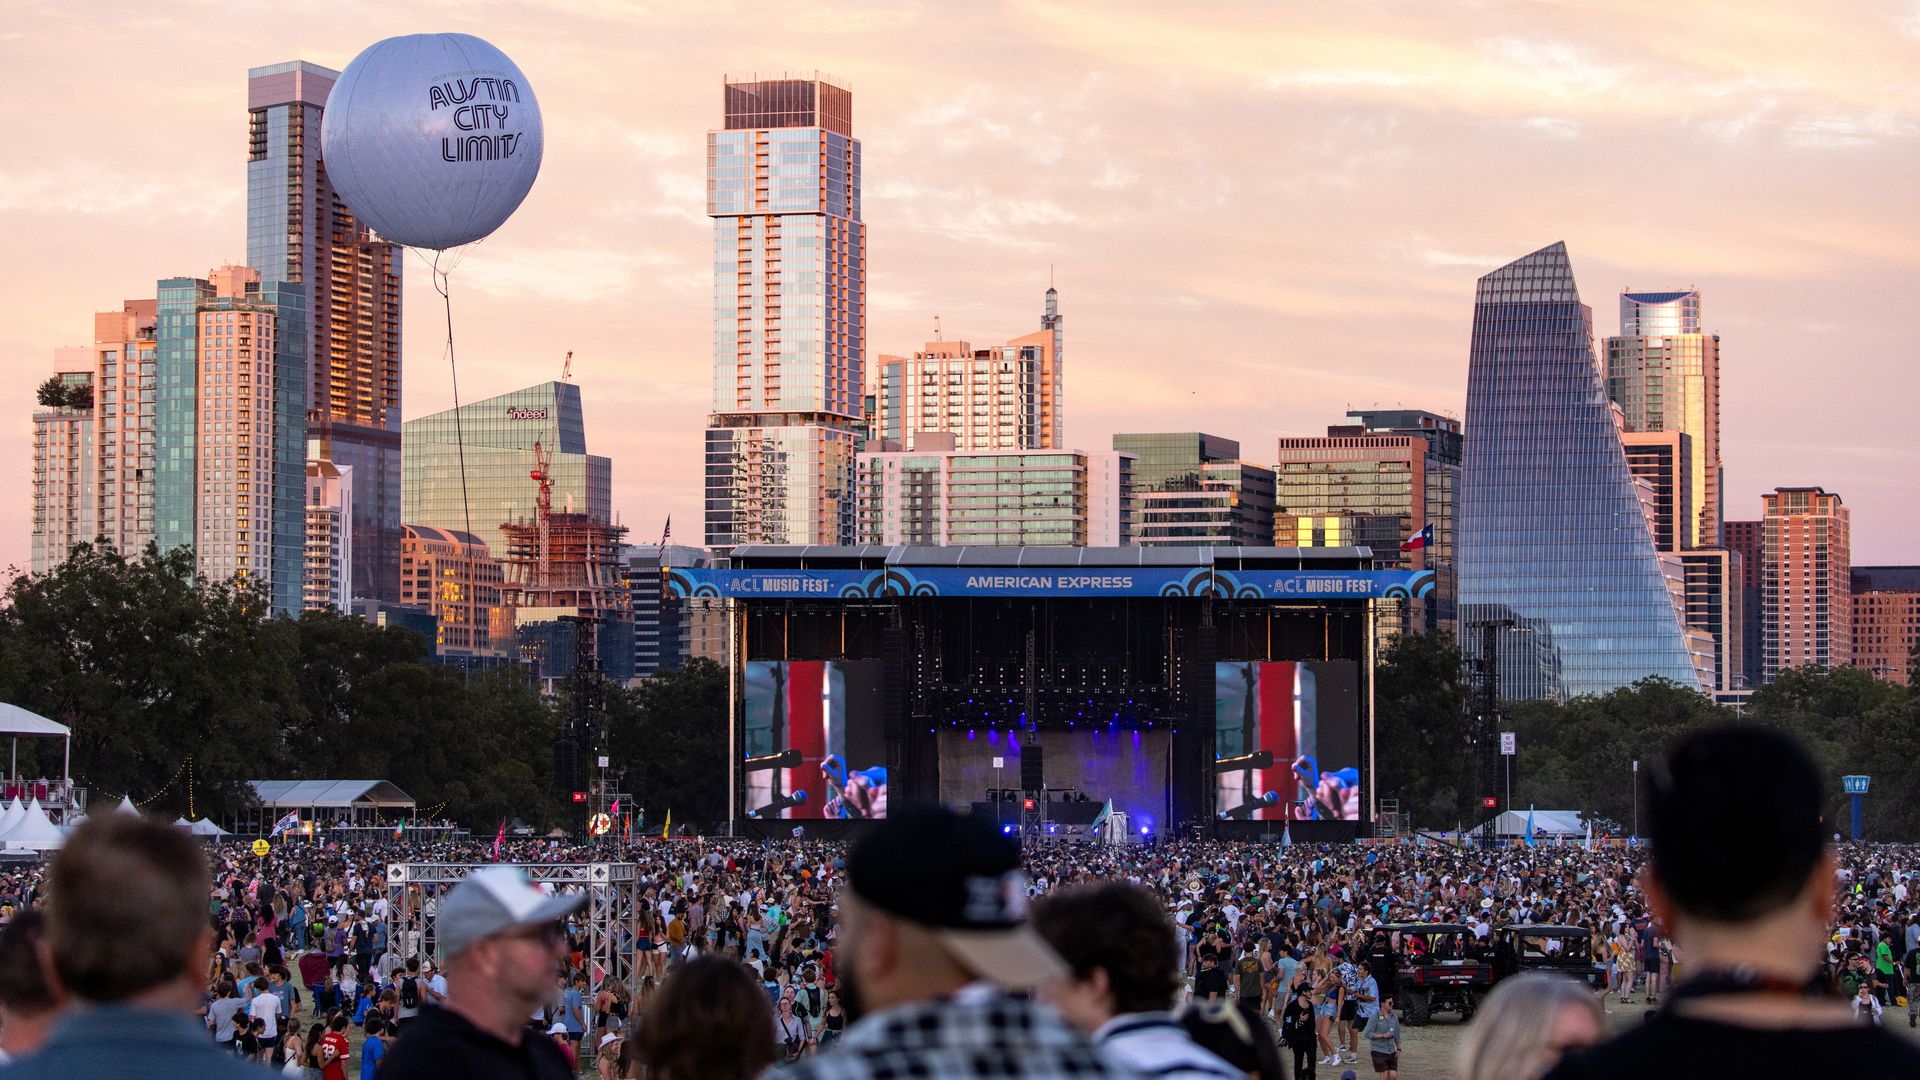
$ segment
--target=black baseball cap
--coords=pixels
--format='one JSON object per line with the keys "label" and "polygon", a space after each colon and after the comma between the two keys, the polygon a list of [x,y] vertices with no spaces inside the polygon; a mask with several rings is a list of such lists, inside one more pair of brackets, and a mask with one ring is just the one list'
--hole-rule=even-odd
{"label": "black baseball cap", "polygon": [[960,964],[979,976],[1007,989],[1028,989],[1067,975],[1068,968],[1028,923],[1026,883],[1019,845],[982,818],[961,815],[939,806],[899,807],[856,844],[847,861],[847,879],[849,890],[863,902],[883,912],[930,929]]}

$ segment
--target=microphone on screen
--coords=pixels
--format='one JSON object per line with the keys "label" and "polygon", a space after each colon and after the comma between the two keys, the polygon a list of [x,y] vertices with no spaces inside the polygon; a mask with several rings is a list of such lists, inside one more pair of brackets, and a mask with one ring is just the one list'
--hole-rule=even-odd
{"label": "microphone on screen", "polygon": [[1277,804],[1279,800],[1278,792],[1268,791],[1239,806],[1220,812],[1219,817],[1224,820],[1241,820],[1249,818],[1263,808]]}
{"label": "microphone on screen", "polygon": [[788,795],[776,795],[771,803],[749,812],[748,817],[763,818],[776,816],[784,810],[805,805],[809,797],[806,789],[799,789]]}

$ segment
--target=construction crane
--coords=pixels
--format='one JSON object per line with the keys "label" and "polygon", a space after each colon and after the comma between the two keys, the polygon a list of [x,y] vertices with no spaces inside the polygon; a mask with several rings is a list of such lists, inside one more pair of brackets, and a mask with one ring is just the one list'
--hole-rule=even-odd
{"label": "construction crane", "polygon": [[570,349],[566,354],[561,378],[566,381],[571,381],[571,360],[573,353]]}
{"label": "construction crane", "polygon": [[534,568],[534,584],[542,588],[549,584],[551,544],[551,499],[553,482],[551,468],[551,454],[540,441],[536,441],[533,448],[535,466],[530,472],[530,477],[538,485],[536,526],[538,539],[537,561]]}

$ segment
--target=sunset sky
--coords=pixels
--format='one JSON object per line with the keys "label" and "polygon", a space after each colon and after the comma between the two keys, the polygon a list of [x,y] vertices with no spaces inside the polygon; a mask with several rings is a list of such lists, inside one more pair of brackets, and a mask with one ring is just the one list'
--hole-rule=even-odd
{"label": "sunset sky", "polygon": [[[547,130],[544,171],[519,212],[454,274],[461,394],[469,401],[558,376],[568,350],[586,401],[589,449],[614,457],[614,508],[637,540],[652,542],[670,512],[676,541],[701,540],[701,434],[709,398],[710,224],[704,213],[704,132],[720,123],[722,78],[822,71],[852,87],[869,239],[869,357],[911,351],[931,337],[936,313],[948,337],[990,344],[1036,329],[1050,272],[1066,315],[1067,442],[1103,450],[1115,431],[1200,429],[1240,440],[1246,458],[1271,465],[1277,435],[1320,433],[1352,406],[1397,405],[1462,412],[1474,278],[1550,241],[1565,240],[1599,335],[1616,332],[1618,290],[1701,287],[1707,328],[1721,335],[1726,516],[1752,519],[1772,486],[1818,484],[1841,493],[1853,516],[1855,563],[1920,563],[1920,337],[1920,2],[1654,2],[934,3],[287,2],[15,2],[1,28],[0,353],[12,377],[0,384],[0,568],[29,559],[32,395],[58,346],[88,344],[93,313],[245,255],[246,68],[298,58],[341,69],[367,43],[401,33],[457,30],[484,36],[517,60],[539,97]],[[451,406],[441,310],[419,260],[408,259],[403,413],[410,418]]]}

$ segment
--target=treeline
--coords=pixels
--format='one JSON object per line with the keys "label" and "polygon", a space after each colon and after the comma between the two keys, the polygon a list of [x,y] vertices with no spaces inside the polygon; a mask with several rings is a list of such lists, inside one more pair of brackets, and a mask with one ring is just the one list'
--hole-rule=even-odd
{"label": "treeline", "polygon": [[[1622,834],[1632,827],[1635,798],[1633,761],[1642,762],[1638,780],[1645,784],[1649,767],[1681,733],[1706,724],[1737,719],[1784,728],[1801,738],[1819,759],[1831,792],[1827,813],[1833,832],[1847,832],[1848,812],[1839,777],[1859,773],[1873,778],[1863,820],[1868,840],[1920,840],[1920,692],[1880,681],[1861,669],[1804,669],[1786,671],[1737,711],[1669,681],[1653,678],[1604,695],[1579,697],[1569,702],[1507,702],[1504,729],[1516,732],[1517,752],[1513,764],[1513,806],[1581,810],[1598,818],[1596,829]],[[1467,753],[1466,683],[1456,642],[1444,634],[1402,638],[1384,655],[1376,689],[1379,794],[1397,798],[1417,828],[1446,829],[1483,820],[1475,769]]]}
{"label": "treeline", "polygon": [[[329,611],[268,619],[260,595],[235,583],[197,580],[185,549],[127,557],[109,548],[83,544],[54,572],[14,577],[0,600],[0,698],[72,728],[72,771],[96,802],[126,794],[167,816],[192,812],[222,821],[250,804],[249,779],[388,779],[413,796],[420,809],[488,832],[510,817],[541,826],[568,821],[568,806],[552,784],[553,745],[565,700],[545,699],[524,675],[502,670],[473,678],[428,660],[428,645],[417,634]],[[674,805],[677,820],[724,814],[724,793],[714,792],[724,758],[725,678],[714,664],[697,663],[636,690],[609,686],[603,694],[611,757],[654,820]],[[58,775],[61,749],[56,740],[21,740],[22,770]]]}

